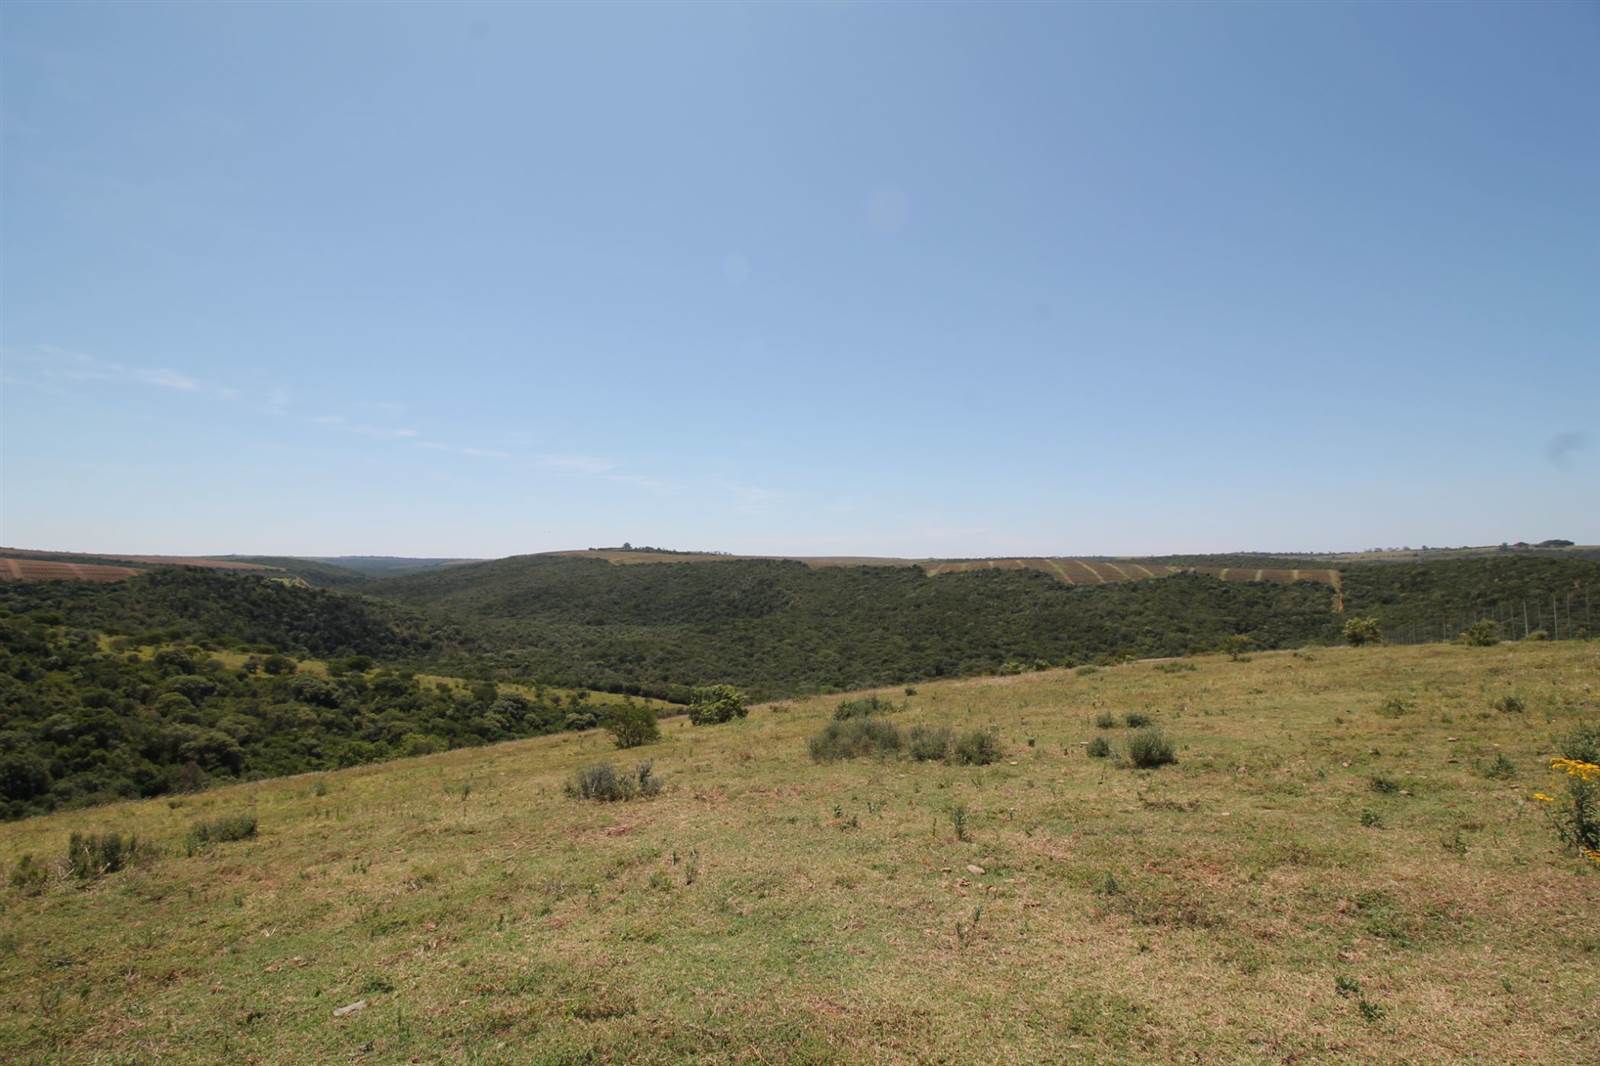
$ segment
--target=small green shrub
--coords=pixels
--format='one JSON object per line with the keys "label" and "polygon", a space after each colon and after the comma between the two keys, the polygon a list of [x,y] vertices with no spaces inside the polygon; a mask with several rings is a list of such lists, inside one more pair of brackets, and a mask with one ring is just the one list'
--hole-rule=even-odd
{"label": "small green shrub", "polygon": [[1106,758],[1112,754],[1112,748],[1110,742],[1103,736],[1095,736],[1088,744],[1086,750],[1087,755],[1092,758]]}
{"label": "small green shrub", "polygon": [[952,762],[962,765],[988,765],[998,761],[1001,756],[998,739],[994,733],[983,730],[973,730],[955,737],[951,747],[950,758]]}
{"label": "small green shrub", "polygon": [[1232,661],[1239,661],[1254,645],[1253,639],[1245,634],[1232,634],[1223,638],[1220,646],[1222,651],[1226,652]]}
{"label": "small green shrub", "polygon": [[968,837],[969,810],[965,805],[957,804],[950,809],[950,817],[958,840],[966,841]]}
{"label": "small green shrub", "polygon": [[1404,716],[1412,710],[1412,703],[1401,696],[1395,695],[1387,698],[1379,707],[1376,712],[1383,717],[1396,718]]}
{"label": "small green shrub", "polygon": [[1507,694],[1494,701],[1492,705],[1494,709],[1503,713],[1514,714],[1519,714],[1525,711],[1525,703],[1519,696],[1512,694]]}
{"label": "small green shrub", "polygon": [[651,707],[628,700],[607,709],[600,722],[612,736],[617,749],[628,749],[652,743],[660,739],[660,730],[655,710]]}
{"label": "small green shrub", "polygon": [[1130,728],[1142,728],[1148,726],[1152,723],[1152,719],[1149,715],[1139,712],[1129,712],[1122,717],[1125,725]]}
{"label": "small green shrub", "polygon": [[258,827],[257,817],[252,814],[238,814],[197,822],[192,825],[185,841],[187,852],[192,855],[212,844],[241,840],[256,837]]}
{"label": "small green shrub", "polygon": [[915,726],[909,730],[906,740],[906,750],[912,759],[918,761],[942,761],[947,757],[952,741],[951,730],[943,727],[935,728]]}
{"label": "small green shrub", "polygon": [[1158,727],[1149,727],[1129,735],[1126,743],[1128,760],[1135,768],[1153,768],[1176,762],[1175,747]]}
{"label": "small green shrub", "polygon": [[808,747],[811,758],[820,763],[867,756],[886,756],[897,752],[903,747],[903,739],[899,729],[891,722],[878,717],[870,716],[830,722],[824,730],[809,740]]}
{"label": "small green shrub", "polygon": [[1086,664],[1075,669],[1078,676],[1089,676],[1099,672],[1099,667],[1093,664]]}
{"label": "small green shrub", "polygon": [[1458,638],[1459,642],[1468,646],[1481,647],[1486,647],[1498,644],[1500,640],[1500,628],[1498,623],[1488,619],[1475,622],[1462,631]]}
{"label": "small green shrub", "polygon": [[136,836],[109,832],[101,834],[71,834],[67,854],[67,866],[70,876],[80,880],[92,880],[123,869],[132,863],[141,850]]}
{"label": "small green shrub", "polygon": [[1369,787],[1372,791],[1382,794],[1395,794],[1401,791],[1400,783],[1391,777],[1383,774],[1374,774],[1369,777]]}
{"label": "small green shrub", "polygon": [[1365,827],[1372,828],[1383,828],[1383,821],[1381,816],[1377,811],[1367,808],[1361,811],[1360,818],[1360,824]]}
{"label": "small green shrub", "polygon": [[1156,664],[1155,670],[1165,673],[1172,673],[1193,672],[1198,668],[1192,663],[1180,660]]}
{"label": "small green shrub", "polygon": [[1545,641],[1549,640],[1549,634],[1547,630],[1541,628],[1530,631],[1522,639],[1530,641]]}
{"label": "small green shrub", "polygon": [[652,773],[652,762],[646,761],[639,764],[631,774],[619,772],[610,762],[597,764],[577,771],[564,787],[568,797],[605,802],[627,801],[637,797],[651,797],[661,792],[662,781]]}
{"label": "small green shrub", "polygon": [[745,692],[727,683],[693,689],[688,714],[691,724],[697,725],[725,723],[735,718],[745,718],[748,714],[748,701]]}
{"label": "small green shrub", "polygon": [[1346,621],[1343,627],[1343,636],[1347,643],[1353,646],[1381,643],[1383,638],[1381,628],[1377,619],[1373,617],[1352,617]]}
{"label": "small green shrub", "polygon": [[841,721],[877,714],[888,714],[901,709],[890,701],[874,695],[867,697],[844,701],[837,706],[833,715],[834,720]]}
{"label": "small green shrub", "polygon": [[43,891],[49,881],[49,869],[45,864],[38,862],[32,854],[28,853],[21,856],[10,875],[10,885],[26,895],[37,895]]}
{"label": "small green shrub", "polygon": [[1514,778],[1516,770],[1515,766],[1502,751],[1497,754],[1494,761],[1484,768],[1484,775],[1492,779],[1505,780]]}
{"label": "small green shrub", "polygon": [[1600,764],[1600,722],[1592,722],[1579,725],[1556,739],[1557,748],[1565,758],[1581,762]]}
{"label": "small green shrub", "polygon": [[1108,711],[1102,711],[1095,718],[1094,723],[1097,728],[1104,729],[1110,729],[1116,727],[1118,721],[1115,715]]}

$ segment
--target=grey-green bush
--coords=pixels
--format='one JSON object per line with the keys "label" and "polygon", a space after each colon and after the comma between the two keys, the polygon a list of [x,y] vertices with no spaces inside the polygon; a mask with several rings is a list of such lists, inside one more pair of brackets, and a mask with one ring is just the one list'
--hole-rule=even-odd
{"label": "grey-green bush", "polygon": [[1127,738],[1127,758],[1134,767],[1143,768],[1152,768],[1176,762],[1175,748],[1171,742],[1159,728],[1152,727],[1138,730]]}
{"label": "grey-green bush", "polygon": [[903,739],[899,730],[893,723],[878,717],[870,716],[830,722],[822,732],[809,739],[808,747],[811,758],[820,763],[867,756],[882,756],[897,753],[903,745]]}
{"label": "grey-green bush", "polygon": [[911,759],[918,761],[942,761],[947,757],[952,741],[951,730],[943,727],[933,728],[921,726],[916,726],[911,728],[908,734],[906,747]]}
{"label": "grey-green bush", "polygon": [[972,730],[956,737],[952,745],[950,756],[952,762],[963,765],[987,765],[997,761],[1001,756],[998,739],[992,732],[981,730]]}
{"label": "grey-green bush", "polygon": [[258,825],[257,818],[254,814],[238,814],[197,822],[191,826],[185,842],[188,853],[193,854],[212,844],[256,837]]}
{"label": "grey-green bush", "polygon": [[609,762],[597,764],[577,771],[564,787],[569,797],[602,802],[616,802],[657,795],[661,790],[662,781],[652,773],[652,762],[646,761],[639,764],[631,774],[620,772]]}
{"label": "grey-green bush", "polygon": [[72,834],[69,840],[67,860],[69,874],[80,880],[91,880],[122,869],[131,864],[140,850],[136,836],[109,832],[101,834]]}
{"label": "grey-green bush", "polygon": [[1112,754],[1112,748],[1110,742],[1103,736],[1096,736],[1087,745],[1086,752],[1089,757],[1096,758],[1106,758]]}

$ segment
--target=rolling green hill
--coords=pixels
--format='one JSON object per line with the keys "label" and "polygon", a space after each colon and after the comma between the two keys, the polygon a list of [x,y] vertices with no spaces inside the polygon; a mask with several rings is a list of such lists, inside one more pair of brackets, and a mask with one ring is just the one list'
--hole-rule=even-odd
{"label": "rolling green hill", "polygon": [[[912,697],[888,691],[897,730],[992,730],[999,760],[966,767],[896,755],[814,763],[806,744],[834,715],[839,696],[755,708],[748,719],[714,727],[669,721],[660,742],[618,753],[602,733],[567,734],[0,824],[0,1048],[7,1063],[652,1063],[1588,1063],[1600,1048],[1600,870],[1561,847],[1537,791],[1567,795],[1548,763],[1559,737],[1595,721],[1596,645],[1557,643],[1334,649],[1110,668],[926,684]],[[653,798],[600,804],[563,793],[574,772],[604,759],[629,770],[645,759],[666,787]],[[1176,745],[1176,764],[1141,771],[1126,764],[1128,712],[1150,715]],[[72,833],[135,835],[132,863],[105,874],[68,861]],[[1517,714],[1493,707],[1508,692],[1525,704]],[[1110,756],[1086,755],[1098,737]]]}
{"label": "rolling green hill", "polygon": [[478,633],[491,653],[475,657],[475,667],[605,689],[633,682],[652,694],[679,686],[724,680],[770,696],[1127,656],[1175,655],[1217,648],[1226,635],[1247,634],[1260,647],[1289,646],[1337,636],[1326,585],[1230,583],[1195,574],[1074,588],[1037,570],[980,570],[933,578],[914,566],[811,567],[795,561],[732,560],[621,566],[596,559],[538,554],[456,567],[369,584],[363,591],[447,618]]}

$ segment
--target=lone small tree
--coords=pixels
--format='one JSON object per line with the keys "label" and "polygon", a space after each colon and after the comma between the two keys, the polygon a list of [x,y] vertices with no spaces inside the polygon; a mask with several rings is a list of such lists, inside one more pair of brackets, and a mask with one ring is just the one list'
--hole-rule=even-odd
{"label": "lone small tree", "polygon": [[1238,661],[1248,651],[1253,647],[1253,640],[1248,634],[1232,634],[1223,638],[1221,645],[1222,650],[1226,652],[1232,661]]}
{"label": "lone small tree", "polygon": [[660,739],[660,731],[655,711],[647,705],[638,704],[629,699],[607,710],[602,720],[602,724],[612,736],[618,749],[631,748],[651,743]]}
{"label": "lone small tree", "polygon": [[1352,646],[1381,643],[1383,639],[1382,633],[1378,620],[1373,617],[1352,617],[1345,622],[1343,633],[1345,640]]}
{"label": "lone small tree", "polygon": [[1469,646],[1486,647],[1498,644],[1500,640],[1500,628],[1497,622],[1485,619],[1473,623],[1463,631],[1458,638],[1460,642]]}
{"label": "lone small tree", "polygon": [[748,715],[747,696],[742,690],[726,683],[693,689],[688,717],[693,725],[726,723],[736,717],[743,718]]}

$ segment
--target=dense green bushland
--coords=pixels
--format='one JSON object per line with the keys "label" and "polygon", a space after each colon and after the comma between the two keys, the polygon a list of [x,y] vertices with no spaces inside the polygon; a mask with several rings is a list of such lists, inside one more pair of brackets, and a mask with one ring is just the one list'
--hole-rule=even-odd
{"label": "dense green bushland", "polygon": [[198,649],[166,648],[149,657],[101,650],[96,634],[14,616],[0,620],[0,817],[13,818],[62,807],[200,788],[210,783],[326,769],[592,725],[592,716],[481,683],[462,693],[443,685],[424,686],[405,674],[383,670],[326,678],[304,673],[266,674],[246,666],[232,670]]}
{"label": "dense green bushland", "polygon": [[[1377,617],[1386,639],[1400,639],[1410,626],[1436,640],[1452,640],[1464,627],[1463,616],[1469,613],[1515,619],[1517,635],[1521,635],[1521,604],[1526,600],[1532,625],[1537,627],[1542,610],[1548,624],[1551,596],[1558,597],[1564,638],[1584,625],[1585,593],[1592,599],[1593,625],[1600,625],[1600,562],[1573,556],[1558,557],[1521,554],[1412,563],[1373,563],[1344,567],[1342,572],[1346,614]],[[1567,593],[1573,593],[1573,615],[1568,616]],[[1569,617],[1574,622],[1570,634],[1567,630]]]}
{"label": "dense green bushland", "polygon": [[163,641],[207,641],[222,644],[264,644],[289,653],[322,657],[363,654],[381,658],[426,657],[471,644],[463,629],[439,624],[415,612],[386,603],[254,575],[188,568],[159,568],[123,582],[100,584],[53,582],[0,584],[0,616],[33,613],[58,616],[69,625],[111,634],[156,635]]}
{"label": "dense green bushland", "polygon": [[1123,656],[1156,656],[1215,650],[1226,636],[1244,632],[1263,650],[1337,637],[1327,585],[1226,583],[1199,574],[1076,589],[1037,571],[980,571],[929,578],[917,567],[808,567],[800,563],[751,560],[622,566],[589,559],[532,556],[451,568],[364,586],[371,593],[442,614],[495,650],[447,664],[450,672],[539,678],[549,683],[618,691],[630,684],[646,694],[682,699],[685,687],[719,681],[740,685],[759,698],[993,672],[1012,662],[1049,665]]}

